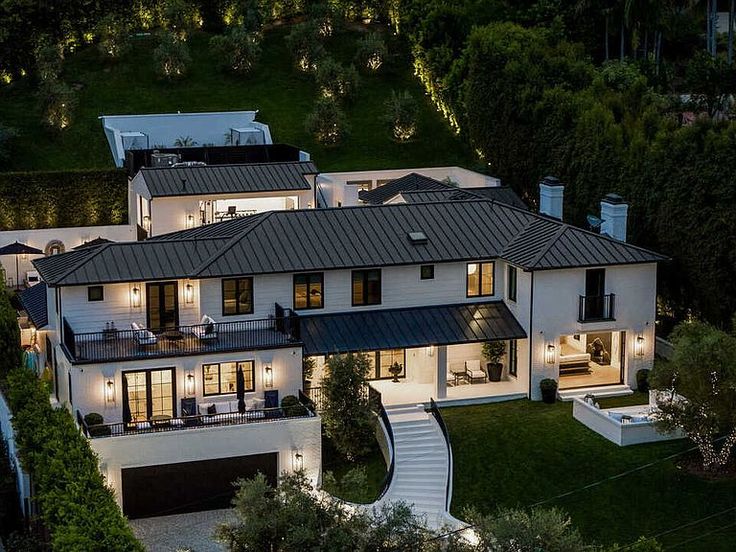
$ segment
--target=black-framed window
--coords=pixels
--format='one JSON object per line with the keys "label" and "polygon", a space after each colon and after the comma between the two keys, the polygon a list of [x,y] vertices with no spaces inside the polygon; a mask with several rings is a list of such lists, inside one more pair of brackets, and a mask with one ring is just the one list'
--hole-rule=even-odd
{"label": "black-framed window", "polygon": [[394,363],[398,363],[402,367],[402,371],[395,377],[402,378],[406,377],[406,349],[389,349],[391,350],[373,351],[366,353],[369,359],[371,366],[368,376],[368,380],[391,379],[395,376],[388,370]]}
{"label": "black-framed window", "polygon": [[422,265],[420,268],[420,279],[425,280],[434,279],[434,265]]}
{"label": "black-framed window", "polygon": [[152,369],[128,371],[122,372],[123,394],[123,417],[125,422],[139,422],[147,420],[154,416],[176,416],[176,381],[175,368],[156,368]]}
{"label": "black-framed window", "polygon": [[518,372],[518,344],[517,340],[510,340],[508,350],[508,367],[509,375],[516,377]]}
{"label": "black-framed window", "polygon": [[104,301],[104,286],[89,286],[87,289],[88,302],[93,302]]}
{"label": "black-framed window", "polygon": [[222,311],[224,316],[230,315],[247,314],[253,313],[253,277],[246,277],[248,278],[222,279]]}
{"label": "black-framed window", "polygon": [[352,272],[352,306],[377,305],[381,303],[381,269],[370,269],[368,270],[356,270]]}
{"label": "black-framed window", "polygon": [[294,309],[316,309],[324,307],[324,276],[322,272],[316,273],[295,274],[293,279],[294,285]]}
{"label": "black-framed window", "polygon": [[494,262],[475,262],[467,264],[467,297],[475,297],[490,296],[494,294]]}
{"label": "black-framed window", "polygon": [[251,392],[255,391],[255,364],[253,360],[239,361],[203,364],[202,368],[203,372],[203,396],[209,396],[229,394],[234,394],[237,390],[237,370],[242,371],[245,385],[245,392]]}
{"label": "black-framed window", "polygon": [[512,301],[516,302],[517,298],[517,268],[511,265],[507,265],[507,298]]}

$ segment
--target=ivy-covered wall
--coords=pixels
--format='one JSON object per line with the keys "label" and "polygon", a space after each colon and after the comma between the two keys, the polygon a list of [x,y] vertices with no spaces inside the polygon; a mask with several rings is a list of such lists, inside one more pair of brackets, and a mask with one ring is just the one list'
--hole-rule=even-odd
{"label": "ivy-covered wall", "polygon": [[0,173],[0,230],[13,230],[123,224],[128,222],[127,175],[124,170],[86,170],[81,171],[27,172]]}

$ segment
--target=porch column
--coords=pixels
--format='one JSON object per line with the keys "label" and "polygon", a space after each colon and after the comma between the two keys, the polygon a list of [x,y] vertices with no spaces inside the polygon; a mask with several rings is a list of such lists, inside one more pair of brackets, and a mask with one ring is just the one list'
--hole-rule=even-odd
{"label": "porch column", "polygon": [[436,346],[436,363],[435,386],[435,393],[437,399],[447,398],[447,381],[448,365],[447,346]]}

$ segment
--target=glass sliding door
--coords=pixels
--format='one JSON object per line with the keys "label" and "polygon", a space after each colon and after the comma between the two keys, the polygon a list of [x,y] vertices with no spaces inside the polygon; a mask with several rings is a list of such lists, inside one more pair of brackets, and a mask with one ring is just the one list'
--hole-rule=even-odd
{"label": "glass sliding door", "polygon": [[139,422],[148,420],[153,416],[175,416],[175,380],[173,368],[151,370],[123,372],[123,398],[124,406],[123,417],[125,422]]}

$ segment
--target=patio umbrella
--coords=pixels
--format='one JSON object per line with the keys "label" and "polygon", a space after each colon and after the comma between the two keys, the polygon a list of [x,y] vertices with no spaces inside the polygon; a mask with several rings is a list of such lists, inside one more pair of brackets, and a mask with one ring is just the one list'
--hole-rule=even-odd
{"label": "patio umbrella", "polygon": [[16,241],[13,243],[0,248],[0,256],[11,255],[15,255],[16,267],[16,288],[20,287],[19,282],[19,266],[18,259],[20,255],[37,254],[44,254],[41,250],[28,245]]}
{"label": "patio umbrella", "polygon": [[239,366],[236,370],[236,394],[238,401],[238,411],[241,415],[245,413],[245,402],[244,398],[245,392],[245,387],[244,376],[242,370]]}

